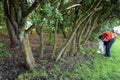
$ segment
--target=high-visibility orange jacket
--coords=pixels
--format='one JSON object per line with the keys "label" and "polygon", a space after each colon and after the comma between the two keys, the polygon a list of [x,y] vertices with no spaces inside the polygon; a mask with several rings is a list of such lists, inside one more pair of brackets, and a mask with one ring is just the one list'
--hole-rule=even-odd
{"label": "high-visibility orange jacket", "polygon": [[108,42],[112,39],[115,38],[114,34],[111,32],[105,32],[103,33],[102,34],[101,39],[106,42]]}

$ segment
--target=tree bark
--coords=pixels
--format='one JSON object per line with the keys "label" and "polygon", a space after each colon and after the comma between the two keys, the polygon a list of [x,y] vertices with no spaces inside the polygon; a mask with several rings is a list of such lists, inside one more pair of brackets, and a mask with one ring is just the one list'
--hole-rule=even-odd
{"label": "tree bark", "polygon": [[26,68],[27,66],[31,71],[35,66],[35,62],[31,49],[28,37],[28,34],[26,33],[21,31],[21,35],[20,33],[21,38],[23,38],[21,42],[21,47],[23,51],[25,59],[26,64]]}
{"label": "tree bark", "polygon": [[40,57],[43,58],[44,45],[43,38],[43,24],[40,29],[40,35],[39,33],[40,37]]}
{"label": "tree bark", "polygon": [[10,19],[6,19],[7,27],[10,38],[10,46],[13,48],[19,45],[19,41],[14,29],[9,20]]}
{"label": "tree bark", "polygon": [[84,40],[83,45],[85,45],[87,41],[91,35],[91,34],[96,27],[97,26],[97,22],[99,17],[99,14],[98,14],[93,21],[93,22],[89,31],[88,34],[87,34],[85,39]]}
{"label": "tree bark", "polygon": [[[71,46],[69,53],[72,57],[74,54],[75,51],[76,53],[76,48],[77,40],[76,42],[77,38],[77,30],[76,33],[72,41]],[[79,14],[79,7],[75,7],[74,16],[75,14],[74,21],[72,28],[74,30],[75,29],[77,24],[76,23],[78,19],[79,16],[81,16],[77,14]]]}
{"label": "tree bark", "polygon": [[58,24],[58,20],[57,18],[56,22],[54,35],[54,43],[53,50],[52,59],[54,59],[56,54],[57,42],[57,36]]}
{"label": "tree bark", "polygon": [[14,14],[15,16],[13,9],[13,8],[10,3],[11,2],[8,2],[9,4],[8,3],[7,5],[7,1],[4,1],[3,4],[4,4],[3,9],[4,7],[4,13],[6,20],[7,27],[10,38],[10,44],[11,42],[10,46],[13,48],[19,45],[18,34],[17,35],[18,31],[18,26],[13,24],[17,23],[15,22],[15,18]]}
{"label": "tree bark", "polygon": [[37,26],[36,30],[38,35],[39,35],[40,41],[40,53],[39,57],[42,58],[43,58],[44,51],[44,47],[43,34],[43,28],[44,20],[40,26]]}

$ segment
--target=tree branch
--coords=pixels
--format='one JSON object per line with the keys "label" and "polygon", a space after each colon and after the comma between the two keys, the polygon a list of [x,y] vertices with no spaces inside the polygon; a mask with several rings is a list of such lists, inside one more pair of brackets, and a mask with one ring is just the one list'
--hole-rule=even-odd
{"label": "tree branch", "polygon": [[[31,7],[24,12],[23,13],[23,17],[25,17],[29,15],[38,5],[40,2],[40,0],[35,0],[35,1],[31,6]],[[42,1],[43,0],[41,0],[41,1]]]}
{"label": "tree branch", "polygon": [[57,55],[56,61],[58,61],[60,59],[63,54],[63,53],[67,47],[68,47],[70,42],[71,42],[73,38],[76,33],[76,32],[79,28],[82,23],[93,13],[94,13],[95,10],[93,9],[95,9],[99,6],[102,1],[103,0],[99,0],[99,1],[95,6],[94,8],[90,10],[89,14],[86,15],[85,13],[85,16],[81,19],[83,20],[78,21],[76,28],[74,30],[71,34],[71,35],[68,39],[66,43],[65,43],[63,47],[59,53],[58,57]]}
{"label": "tree branch", "polygon": [[16,25],[14,24],[12,20],[9,12],[11,12],[9,10],[7,1],[4,0],[3,5],[4,3],[4,12],[6,19],[8,19],[9,20],[11,24],[14,28],[15,30]]}
{"label": "tree branch", "polygon": [[37,26],[33,24],[34,25],[32,25],[26,30],[24,31],[27,33],[28,33]]}
{"label": "tree branch", "polygon": [[80,4],[79,3],[83,0],[77,1],[78,0],[74,0],[72,1],[67,3],[63,5],[59,8],[61,12],[62,11],[66,9],[69,9],[76,6],[80,6]]}
{"label": "tree branch", "polygon": [[65,9],[70,9],[77,6],[82,6],[79,4],[74,4],[70,6]]}

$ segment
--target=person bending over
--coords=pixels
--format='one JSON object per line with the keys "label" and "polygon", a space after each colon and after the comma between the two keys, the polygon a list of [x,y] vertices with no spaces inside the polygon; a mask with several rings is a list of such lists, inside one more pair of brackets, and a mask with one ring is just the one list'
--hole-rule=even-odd
{"label": "person bending over", "polygon": [[116,33],[110,32],[104,32],[99,36],[99,40],[100,38],[104,43],[106,51],[106,56],[109,57],[111,56],[111,50],[110,52],[111,47],[116,40],[116,35],[117,37]]}

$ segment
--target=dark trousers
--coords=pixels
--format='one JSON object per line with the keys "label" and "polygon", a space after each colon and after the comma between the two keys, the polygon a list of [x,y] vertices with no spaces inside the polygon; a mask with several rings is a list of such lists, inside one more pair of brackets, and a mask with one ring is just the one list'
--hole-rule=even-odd
{"label": "dark trousers", "polygon": [[106,56],[110,57],[111,56],[111,52],[110,49],[112,45],[116,40],[116,38],[111,39],[109,42],[104,42],[104,44],[106,47]]}

